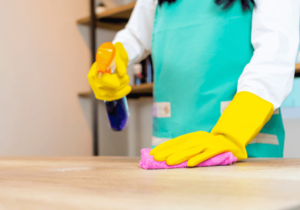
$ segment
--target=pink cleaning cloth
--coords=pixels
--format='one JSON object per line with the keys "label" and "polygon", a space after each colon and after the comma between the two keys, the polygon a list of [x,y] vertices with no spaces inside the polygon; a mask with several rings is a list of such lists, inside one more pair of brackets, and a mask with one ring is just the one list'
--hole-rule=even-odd
{"label": "pink cleaning cloth", "polygon": [[[160,162],[153,159],[155,158],[149,154],[151,150],[152,149],[143,149],[142,148],[141,153],[142,158],[140,162],[140,167],[144,169],[167,169],[182,168],[186,168],[187,166],[187,161],[180,164],[171,166],[167,165],[165,161]],[[197,165],[196,167],[215,166],[222,165],[230,165],[236,162],[237,158],[230,152],[226,152],[218,155],[207,160]]]}

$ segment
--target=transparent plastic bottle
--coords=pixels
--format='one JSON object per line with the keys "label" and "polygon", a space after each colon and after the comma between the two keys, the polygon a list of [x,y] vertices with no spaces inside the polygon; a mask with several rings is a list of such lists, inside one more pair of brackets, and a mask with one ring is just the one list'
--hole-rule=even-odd
{"label": "transparent plastic bottle", "polygon": [[[130,114],[129,113],[128,105],[127,100],[125,95],[124,97],[118,100],[110,101],[104,101],[106,108],[108,118],[111,129],[115,131],[121,131],[127,127]],[[113,44],[111,43],[103,43],[99,48],[97,54],[97,58],[96,58],[99,74],[99,78],[103,74],[107,73],[114,74],[116,69],[116,64],[114,59],[115,53],[115,48]]]}
{"label": "transparent plastic bottle", "polygon": [[126,97],[121,98],[121,99],[113,101],[105,101],[106,109],[110,125],[111,129],[115,131],[120,131],[126,128],[128,123],[129,115],[129,113],[127,101]]}

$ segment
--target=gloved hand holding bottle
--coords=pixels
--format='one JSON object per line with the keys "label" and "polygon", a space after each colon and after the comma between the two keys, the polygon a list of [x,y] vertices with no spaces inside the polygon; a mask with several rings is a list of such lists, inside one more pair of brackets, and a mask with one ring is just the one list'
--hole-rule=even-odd
{"label": "gloved hand holding bottle", "polygon": [[104,100],[111,129],[115,131],[120,131],[126,128],[128,122],[129,114],[127,101],[125,96],[131,91],[131,87],[129,85],[129,77],[127,74],[128,55],[121,42],[119,42],[114,45],[108,42],[101,45],[97,51],[96,62],[92,66],[90,71],[88,75],[88,79],[91,87],[94,92],[96,98],[100,100]]}
{"label": "gloved hand holding bottle", "polygon": [[[129,85],[129,77],[127,74],[127,67],[129,59],[126,51],[122,43],[118,42],[113,45],[112,43],[105,43],[99,47],[97,54],[96,61],[92,66],[89,72],[88,77],[89,83],[97,99],[107,101],[112,101],[120,99],[130,93],[131,89]],[[99,76],[100,68],[105,68],[105,65],[109,64],[114,60],[116,66],[115,73],[105,73]],[[101,60],[99,60],[103,58],[103,54],[106,54],[108,56],[106,61],[100,65]],[[115,48],[115,52],[110,52],[113,47]]]}

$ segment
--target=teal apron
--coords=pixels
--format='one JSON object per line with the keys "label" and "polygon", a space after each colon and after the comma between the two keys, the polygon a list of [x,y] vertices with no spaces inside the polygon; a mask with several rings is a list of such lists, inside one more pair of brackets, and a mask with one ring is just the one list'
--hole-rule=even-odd
{"label": "teal apron", "polygon": [[[176,3],[169,4],[165,3],[157,7],[152,38],[152,54],[154,66],[154,94],[153,121],[153,138],[152,143],[153,147],[165,141],[191,132],[202,131],[210,132],[217,122],[222,112],[233,98],[237,91],[237,82],[246,65],[250,62],[254,51],[251,40],[252,11],[243,12],[240,1],[236,1],[233,6],[224,11],[211,0],[177,0]],[[272,118],[264,127],[258,135],[247,147],[248,157],[283,157],[284,139],[284,130],[280,110],[276,110]]]}

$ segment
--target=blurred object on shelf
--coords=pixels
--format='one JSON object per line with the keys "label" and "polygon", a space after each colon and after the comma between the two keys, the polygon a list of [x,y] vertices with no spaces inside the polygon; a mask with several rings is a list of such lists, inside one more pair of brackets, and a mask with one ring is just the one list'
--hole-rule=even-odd
{"label": "blurred object on shelf", "polygon": [[148,84],[153,82],[153,66],[151,56],[150,54],[146,59],[141,62],[143,67],[142,73],[142,77],[143,77],[142,83],[148,83]]}
{"label": "blurred object on shelf", "polygon": [[103,3],[99,3],[96,7],[95,9],[95,13],[98,14],[102,13],[102,12],[106,11],[106,7]]}
{"label": "blurred object on shelf", "polygon": [[117,8],[115,7],[121,6],[132,3],[132,2],[136,2],[136,0],[102,0],[103,3],[106,7],[108,9]]}
{"label": "blurred object on shelf", "polygon": [[134,79],[134,84],[136,85],[140,85],[142,82],[142,68],[143,68],[141,64],[139,63],[134,65],[133,64]]}

